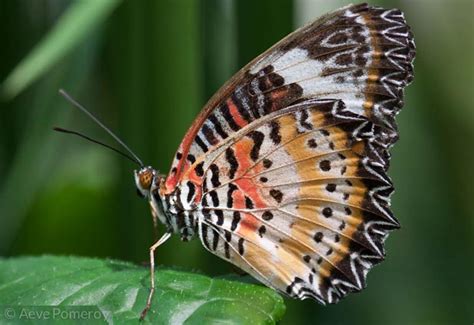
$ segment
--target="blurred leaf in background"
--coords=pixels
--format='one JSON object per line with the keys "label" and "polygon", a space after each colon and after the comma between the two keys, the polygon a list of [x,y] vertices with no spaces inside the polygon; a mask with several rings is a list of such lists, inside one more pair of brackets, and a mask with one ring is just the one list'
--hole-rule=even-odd
{"label": "blurred leaf in background", "polygon": [[[67,155],[59,155],[61,148],[59,142],[54,140],[50,125],[54,121],[67,119],[68,113],[64,108],[65,103],[57,101],[57,89],[61,86],[77,91],[91,72],[98,50],[99,37],[91,32],[93,26],[97,26],[104,21],[117,1],[104,1],[101,5],[76,2],[69,6],[56,25],[51,24],[65,8],[61,2],[45,2],[41,5],[39,1],[31,7],[26,1],[23,6],[8,2],[2,2],[2,18],[3,30],[9,30],[11,37],[5,40],[3,64],[11,61],[14,56],[22,60],[10,73],[1,86],[3,100],[10,100],[33,81],[40,78],[40,82],[23,97],[13,101],[3,102],[1,107],[2,157],[2,181],[0,191],[0,205],[2,209],[0,216],[0,252],[6,252],[30,209],[37,199],[45,184],[49,185],[51,180],[55,179],[57,168],[61,169],[61,159],[68,159]],[[30,54],[23,59],[16,52],[19,48],[14,30],[19,21],[26,21],[25,35],[34,36],[39,29],[50,30],[46,37],[34,47]],[[47,224],[47,219],[55,217],[50,214],[44,214],[39,220]],[[36,16],[36,8],[44,13],[43,20]],[[8,66],[2,66],[2,74],[8,70]],[[28,41],[28,37],[20,39],[19,43]],[[89,41],[81,42],[87,36]],[[57,179],[60,183],[66,179]],[[15,17],[15,13],[21,16]]]}
{"label": "blurred leaf in background", "polygon": [[80,1],[74,2],[60,18],[41,41],[15,68],[9,75],[7,79],[3,82],[1,95],[5,98],[10,99],[19,93],[51,69],[53,65],[63,58],[67,53],[78,47],[85,37],[91,35],[96,27],[109,16],[111,12],[120,2],[119,0],[102,0],[100,1]]}
{"label": "blurred leaf in background", "polygon": [[[151,217],[146,203],[136,198],[131,171],[134,166],[103,149],[73,138],[51,133],[51,127],[58,125],[81,131],[93,137],[113,143],[102,130],[68,106],[57,94],[57,88],[65,88],[111,127],[144,161],[166,173],[181,137],[207,99],[240,67],[294,29],[326,12],[350,3],[346,1],[301,0],[263,1],[238,0],[91,1],[0,1],[0,26],[7,32],[2,40],[0,76],[5,97],[0,107],[0,250],[3,256],[50,253],[120,258],[135,262],[147,261],[148,247],[152,241]],[[392,206],[403,227],[387,240],[387,260],[369,274],[367,289],[335,305],[323,307],[311,301],[287,300],[289,310],[281,323],[356,324],[438,324],[473,323],[474,221],[470,200],[474,197],[473,152],[471,143],[474,139],[474,79],[473,2],[468,0],[381,1],[369,3],[403,9],[414,33],[417,49],[414,83],[407,89],[406,104],[398,119],[401,139],[394,148],[390,173],[396,186]],[[232,267],[203,249],[198,241],[183,243],[176,237],[158,250],[158,263],[200,270],[210,275],[229,273]],[[74,29],[67,20],[80,26]]]}

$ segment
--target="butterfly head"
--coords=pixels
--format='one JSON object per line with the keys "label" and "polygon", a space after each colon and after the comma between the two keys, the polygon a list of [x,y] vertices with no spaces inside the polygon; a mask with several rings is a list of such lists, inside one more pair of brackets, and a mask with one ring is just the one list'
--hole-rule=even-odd
{"label": "butterfly head", "polygon": [[149,197],[153,184],[157,184],[158,178],[160,177],[157,170],[156,170],[150,166],[146,166],[148,167],[143,167],[139,170],[135,170],[134,173],[135,183],[137,188],[137,192],[139,196],[144,197],[144,198]]}

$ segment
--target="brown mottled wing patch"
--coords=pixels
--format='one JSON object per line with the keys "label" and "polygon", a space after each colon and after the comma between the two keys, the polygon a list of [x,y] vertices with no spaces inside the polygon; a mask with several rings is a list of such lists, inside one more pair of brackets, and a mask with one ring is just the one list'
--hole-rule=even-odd
{"label": "brown mottled wing patch", "polygon": [[413,38],[401,12],[396,9],[384,9],[361,4],[343,8],[325,16],[289,35],[243,68],[211,98],[188,131],[179,148],[166,182],[165,193],[171,193],[183,179],[196,159],[217,147],[226,139],[250,123],[272,112],[277,111],[301,100],[313,98],[321,99],[326,98],[343,100],[347,108],[356,114],[367,116],[375,125],[374,141],[385,150],[379,150],[380,158],[384,160],[384,169],[388,166],[389,155],[387,150],[398,138],[394,117],[403,105],[403,89],[412,80],[413,74],[412,62],[415,55]]}
{"label": "brown mottled wing patch", "polygon": [[388,201],[393,187],[374,151],[381,150],[373,146],[375,125],[367,117],[353,113],[340,100],[308,100],[273,113],[245,127],[212,154],[212,158],[204,163],[203,187],[200,236],[205,247],[215,254],[238,266],[264,283],[288,295],[300,298],[310,297],[322,302],[334,303],[349,292],[361,290],[365,285],[366,272],[384,257],[383,243],[389,231],[398,227],[398,223],[389,210]]}

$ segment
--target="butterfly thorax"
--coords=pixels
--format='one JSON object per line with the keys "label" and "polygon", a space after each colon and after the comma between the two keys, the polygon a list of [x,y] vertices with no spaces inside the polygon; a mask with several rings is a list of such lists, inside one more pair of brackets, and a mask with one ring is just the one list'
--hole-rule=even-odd
{"label": "butterfly thorax", "polygon": [[166,177],[153,168],[149,166],[143,167],[138,171],[134,172],[136,187],[137,185],[137,192],[141,197],[148,198],[153,217],[165,225],[168,231],[179,234],[183,241],[188,241],[193,238],[197,226],[192,211],[184,208],[179,187],[170,193],[165,190],[165,181]]}

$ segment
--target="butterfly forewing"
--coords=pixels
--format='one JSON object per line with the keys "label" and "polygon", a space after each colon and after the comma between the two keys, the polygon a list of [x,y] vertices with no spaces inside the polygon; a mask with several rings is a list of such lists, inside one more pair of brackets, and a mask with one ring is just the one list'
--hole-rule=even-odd
{"label": "butterfly forewing", "polygon": [[384,146],[388,148],[397,138],[396,128],[393,117],[403,105],[403,89],[412,79],[412,62],[415,54],[413,38],[401,12],[395,9],[389,10],[371,7],[365,4],[348,7],[327,15],[291,34],[250,63],[240,71],[213,96],[189,130],[178,150],[177,156],[166,183],[169,193],[173,190],[185,172],[197,157],[205,153],[221,141],[252,121],[271,112],[285,107],[302,98],[335,98],[344,100],[347,107],[357,113],[368,116],[381,127],[375,138]]}
{"label": "butterfly forewing", "polygon": [[321,302],[335,302],[348,293],[364,288],[367,270],[384,258],[383,243],[389,231],[399,227],[389,208],[392,184],[386,173],[389,161],[388,150],[398,137],[394,118],[403,104],[403,89],[411,81],[414,46],[411,34],[400,11],[377,8],[363,4],[340,9],[291,34],[241,70],[210,100],[186,134],[161,193],[165,197],[177,192],[181,207],[196,220],[199,237],[207,249],[243,269],[264,283],[291,296],[302,298],[311,297]]}

